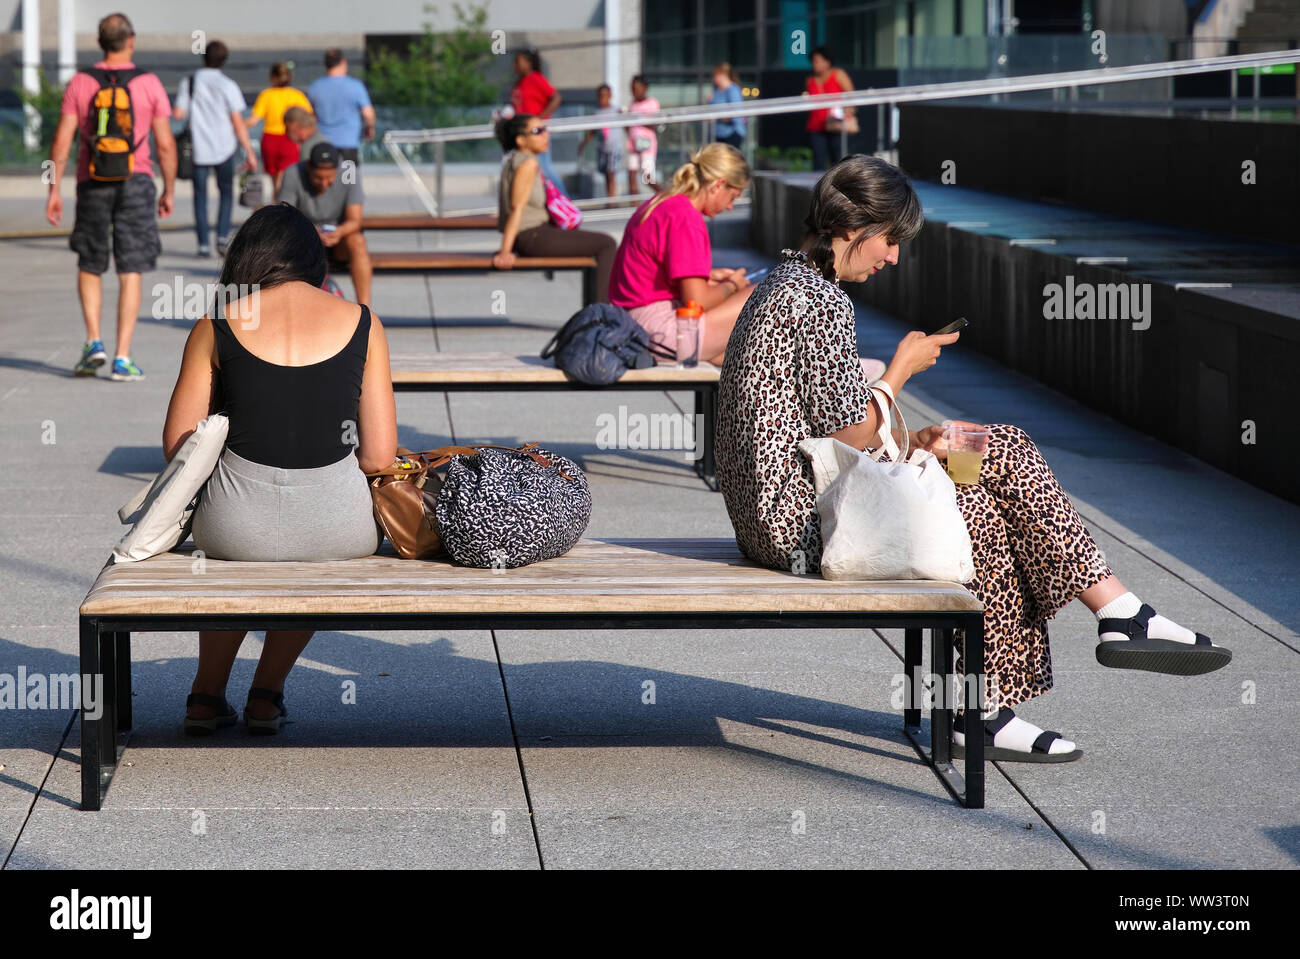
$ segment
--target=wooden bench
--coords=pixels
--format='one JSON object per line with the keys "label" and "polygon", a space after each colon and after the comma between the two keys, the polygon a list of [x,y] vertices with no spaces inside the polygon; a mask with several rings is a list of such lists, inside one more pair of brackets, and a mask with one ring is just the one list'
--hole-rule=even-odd
{"label": "wooden bench", "polygon": [[690,434],[694,440],[695,470],[712,490],[718,490],[715,475],[715,418],[720,369],[705,362],[688,370],[664,363],[642,370],[628,370],[616,383],[606,387],[595,387],[580,383],[538,356],[520,356],[496,352],[459,353],[437,352],[414,352],[399,350],[390,355],[394,391],[415,392],[601,390],[634,390],[638,391],[689,390],[694,394],[694,427]]}
{"label": "wooden bench", "polygon": [[363,217],[362,224],[363,230],[387,231],[393,230],[497,230],[498,223],[496,214],[468,216],[443,216],[437,217],[422,213],[405,213],[401,214],[370,214]]}
{"label": "wooden bench", "polygon": [[596,302],[596,260],[591,257],[517,257],[511,271],[497,270],[492,263],[493,252],[468,253],[464,252],[412,251],[408,252],[370,252],[370,258],[374,272],[411,273],[481,274],[487,272],[502,274],[524,271],[543,271],[550,280],[555,272],[576,270],[582,272],[582,296],[584,304]]}
{"label": "wooden bench", "polygon": [[[962,776],[951,764],[951,702],[941,698],[932,708],[932,749],[921,742],[921,701],[913,697],[921,682],[921,629],[931,629],[932,673],[947,677],[953,670],[953,629],[964,629],[965,668],[978,677],[983,672],[983,617],[981,603],[959,584],[936,582],[836,582],[761,568],[741,557],[733,539],[585,540],[560,558],[505,572],[457,567],[445,562],[400,560],[391,554],[333,563],[250,563],[207,560],[200,574],[189,548],[102,570],[79,609],[81,675],[103,676],[104,702],[97,719],[81,711],[82,809],[99,810],[132,726],[131,633],[209,629],[414,630],[838,628],[900,628],[905,630],[904,734],[958,800],[969,808],[982,808],[984,800],[983,744],[978,737],[969,744]],[[966,710],[978,709],[979,683],[964,683]]]}
{"label": "wooden bench", "polygon": [[[381,214],[374,213],[365,215],[361,224],[364,230],[390,231],[395,230],[484,230],[497,231],[499,219],[495,213],[486,214],[435,216],[419,211],[414,212]],[[642,196],[622,201],[592,204],[603,210],[617,209],[633,209],[643,202]]]}

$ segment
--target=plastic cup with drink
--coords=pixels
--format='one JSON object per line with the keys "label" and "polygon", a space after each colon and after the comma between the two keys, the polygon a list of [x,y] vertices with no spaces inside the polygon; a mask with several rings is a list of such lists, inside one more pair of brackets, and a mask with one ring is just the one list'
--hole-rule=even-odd
{"label": "plastic cup with drink", "polygon": [[693,300],[689,300],[676,309],[676,356],[679,368],[692,368],[697,366],[699,361],[701,319],[704,311],[701,305]]}
{"label": "plastic cup with drink", "polygon": [[989,430],[968,424],[950,423],[945,426],[944,437],[947,448],[947,472],[955,484],[974,484],[979,482],[981,466],[988,447]]}

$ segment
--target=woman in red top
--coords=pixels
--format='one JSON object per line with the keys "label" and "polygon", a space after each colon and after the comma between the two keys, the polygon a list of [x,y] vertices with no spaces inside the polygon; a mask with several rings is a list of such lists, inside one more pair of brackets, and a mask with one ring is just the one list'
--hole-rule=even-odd
{"label": "woman in red top", "polygon": [[[542,119],[549,119],[562,102],[562,98],[542,73],[541,58],[535,47],[517,51],[514,58],[514,68],[519,77],[511,91],[511,104],[517,116],[527,115]],[[552,166],[549,144],[546,151],[536,155],[542,175],[568,196],[561,179]]]}
{"label": "woman in red top", "polygon": [[[839,130],[827,130],[828,120],[835,119],[843,122],[845,116],[855,115],[854,108],[838,109],[833,111],[828,109],[810,111],[806,128],[808,132],[813,153],[813,170],[825,170],[841,158]],[[806,91],[810,94],[821,94],[852,91],[854,87],[846,72],[841,68],[835,66],[828,50],[822,46],[811,51],[810,57],[813,73],[806,79]]]}

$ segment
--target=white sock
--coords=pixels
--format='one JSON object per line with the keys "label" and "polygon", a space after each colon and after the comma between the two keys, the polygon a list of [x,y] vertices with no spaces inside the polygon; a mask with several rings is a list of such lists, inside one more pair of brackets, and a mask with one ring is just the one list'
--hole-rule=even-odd
{"label": "white sock", "polygon": [[[1044,730],[1016,716],[995,734],[993,744],[997,747],[1031,754],[1033,743]],[[1049,747],[1048,754],[1068,753],[1075,750],[1077,744],[1062,737],[1053,741]],[[954,743],[965,746],[965,737],[959,728],[954,733]]]}
{"label": "white sock", "polygon": [[[1197,634],[1158,614],[1151,618],[1147,627],[1147,635],[1151,638],[1169,640],[1189,644],[1195,644]],[[1143,604],[1131,591],[1126,593],[1097,610],[1095,614],[1099,621],[1107,618],[1128,619],[1136,615]],[[1129,640],[1129,635],[1122,633],[1104,632],[1099,635],[1101,642]]]}

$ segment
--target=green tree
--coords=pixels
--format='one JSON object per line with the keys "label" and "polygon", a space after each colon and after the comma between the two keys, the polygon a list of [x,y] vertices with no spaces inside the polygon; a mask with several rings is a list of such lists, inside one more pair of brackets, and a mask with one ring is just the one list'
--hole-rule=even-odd
{"label": "green tree", "polygon": [[[408,44],[404,54],[382,49],[372,57],[366,73],[366,79],[374,102],[388,106],[439,107],[472,106],[493,103],[498,97],[498,88],[485,77],[494,58],[491,36],[486,29],[487,6],[452,4],[457,26],[449,32],[435,33],[430,23],[424,23],[422,35]],[[437,7],[427,4],[424,9],[432,15]]]}
{"label": "green tree", "polygon": [[7,139],[4,145],[5,160],[29,160],[49,155],[49,144],[55,142],[55,127],[59,125],[59,113],[64,101],[64,88],[45,79],[45,70],[39,70],[40,90],[34,94],[23,90],[17,91],[24,107],[32,107],[40,118],[40,146],[33,152],[23,146],[21,129]]}

